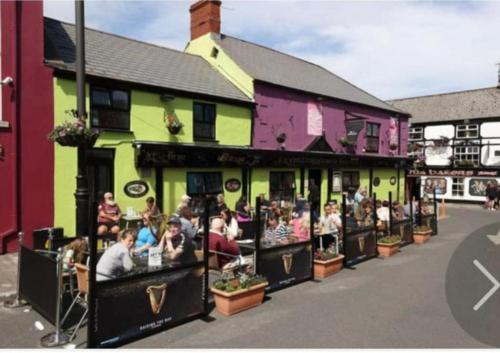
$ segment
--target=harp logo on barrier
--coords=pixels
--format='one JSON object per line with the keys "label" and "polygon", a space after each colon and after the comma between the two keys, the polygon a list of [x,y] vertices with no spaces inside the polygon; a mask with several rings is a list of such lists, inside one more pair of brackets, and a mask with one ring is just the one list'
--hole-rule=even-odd
{"label": "harp logo on barrier", "polygon": [[283,256],[282,254],[282,259],[284,267],[285,272],[287,275],[290,274],[291,268],[292,268],[293,258],[293,254],[284,254]]}
{"label": "harp logo on barrier", "polygon": [[154,285],[147,287],[146,292],[149,296],[150,305],[151,307],[152,313],[156,315],[159,314],[162,308],[166,298],[166,294],[167,284],[163,284],[161,285],[154,286]]}
{"label": "harp logo on barrier", "polygon": [[364,252],[365,244],[365,237],[358,237],[358,244],[360,252]]}

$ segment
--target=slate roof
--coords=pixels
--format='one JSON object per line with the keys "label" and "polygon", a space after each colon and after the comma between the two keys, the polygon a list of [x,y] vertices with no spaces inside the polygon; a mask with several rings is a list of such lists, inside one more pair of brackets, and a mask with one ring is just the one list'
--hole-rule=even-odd
{"label": "slate roof", "polygon": [[[142,84],[245,102],[253,102],[228,80],[214,69],[201,57],[143,42],[91,29],[85,28],[86,73],[94,76]],[[47,64],[63,70],[75,71],[75,26],[53,19],[45,18],[45,55]]]}
{"label": "slate roof", "polygon": [[412,116],[412,124],[419,123],[472,119],[483,118],[500,118],[500,88],[493,87],[487,88],[448,93],[417,97],[402,99],[389,100],[388,103],[393,105],[398,108],[409,112]]}
{"label": "slate roof", "polygon": [[287,54],[233,37],[222,34],[214,38],[227,54],[247,73],[254,79],[323,96],[335,98],[399,113],[405,113],[357,87],[322,67]]}

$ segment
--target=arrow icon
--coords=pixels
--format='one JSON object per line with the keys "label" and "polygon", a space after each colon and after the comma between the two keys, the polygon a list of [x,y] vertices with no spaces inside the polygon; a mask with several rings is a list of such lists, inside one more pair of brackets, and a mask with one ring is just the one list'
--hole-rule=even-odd
{"label": "arrow icon", "polygon": [[490,272],[486,270],[482,264],[476,259],[472,262],[490,281],[494,284],[492,288],[479,300],[473,308],[475,312],[476,311],[479,310],[482,305],[500,288],[500,282],[497,281]]}
{"label": "arrow icon", "polygon": [[491,241],[496,245],[500,245],[500,229],[499,229],[496,235],[487,235],[488,239],[490,239],[490,241]]}

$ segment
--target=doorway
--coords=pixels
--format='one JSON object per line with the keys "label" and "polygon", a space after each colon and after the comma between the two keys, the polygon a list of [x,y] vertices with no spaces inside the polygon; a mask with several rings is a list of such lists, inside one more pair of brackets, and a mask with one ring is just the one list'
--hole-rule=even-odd
{"label": "doorway", "polygon": [[95,148],[87,151],[87,157],[89,192],[91,204],[95,201],[100,202],[105,192],[112,192],[114,195],[114,160],[115,150],[106,148]]}
{"label": "doorway", "polygon": [[320,169],[309,169],[308,176],[308,200],[310,203],[311,210],[313,217],[314,222],[319,218],[320,214],[321,200],[321,184],[322,180],[321,175],[322,174]]}

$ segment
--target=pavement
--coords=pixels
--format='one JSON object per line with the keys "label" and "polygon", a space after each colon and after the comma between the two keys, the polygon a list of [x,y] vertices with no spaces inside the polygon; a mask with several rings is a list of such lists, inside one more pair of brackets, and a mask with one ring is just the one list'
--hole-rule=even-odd
{"label": "pavement", "polygon": [[0,270],[1,268],[0,277],[0,301],[12,296],[16,293],[17,283],[17,252],[12,254],[6,254],[0,256]]}
{"label": "pavement", "polygon": [[[478,207],[449,204],[447,217],[439,222],[439,234],[422,246],[410,245],[401,249],[400,253],[388,259],[373,259],[341,272],[320,282],[307,282],[270,294],[261,306],[230,317],[219,315],[215,310],[210,313],[211,320],[196,320],[129,344],[129,348],[366,348],[484,348],[491,347],[478,341],[465,332],[455,320],[447,303],[445,284],[446,274],[449,262],[456,249],[470,233],[486,225],[500,222],[500,213],[483,210]],[[28,307],[11,310],[0,307],[0,348],[22,348],[39,347],[40,338],[55,329],[37,313]],[[85,332],[80,332],[74,344],[84,346]],[[4,260],[4,254],[0,259],[2,270],[1,287],[4,283],[12,283],[4,279]]]}

